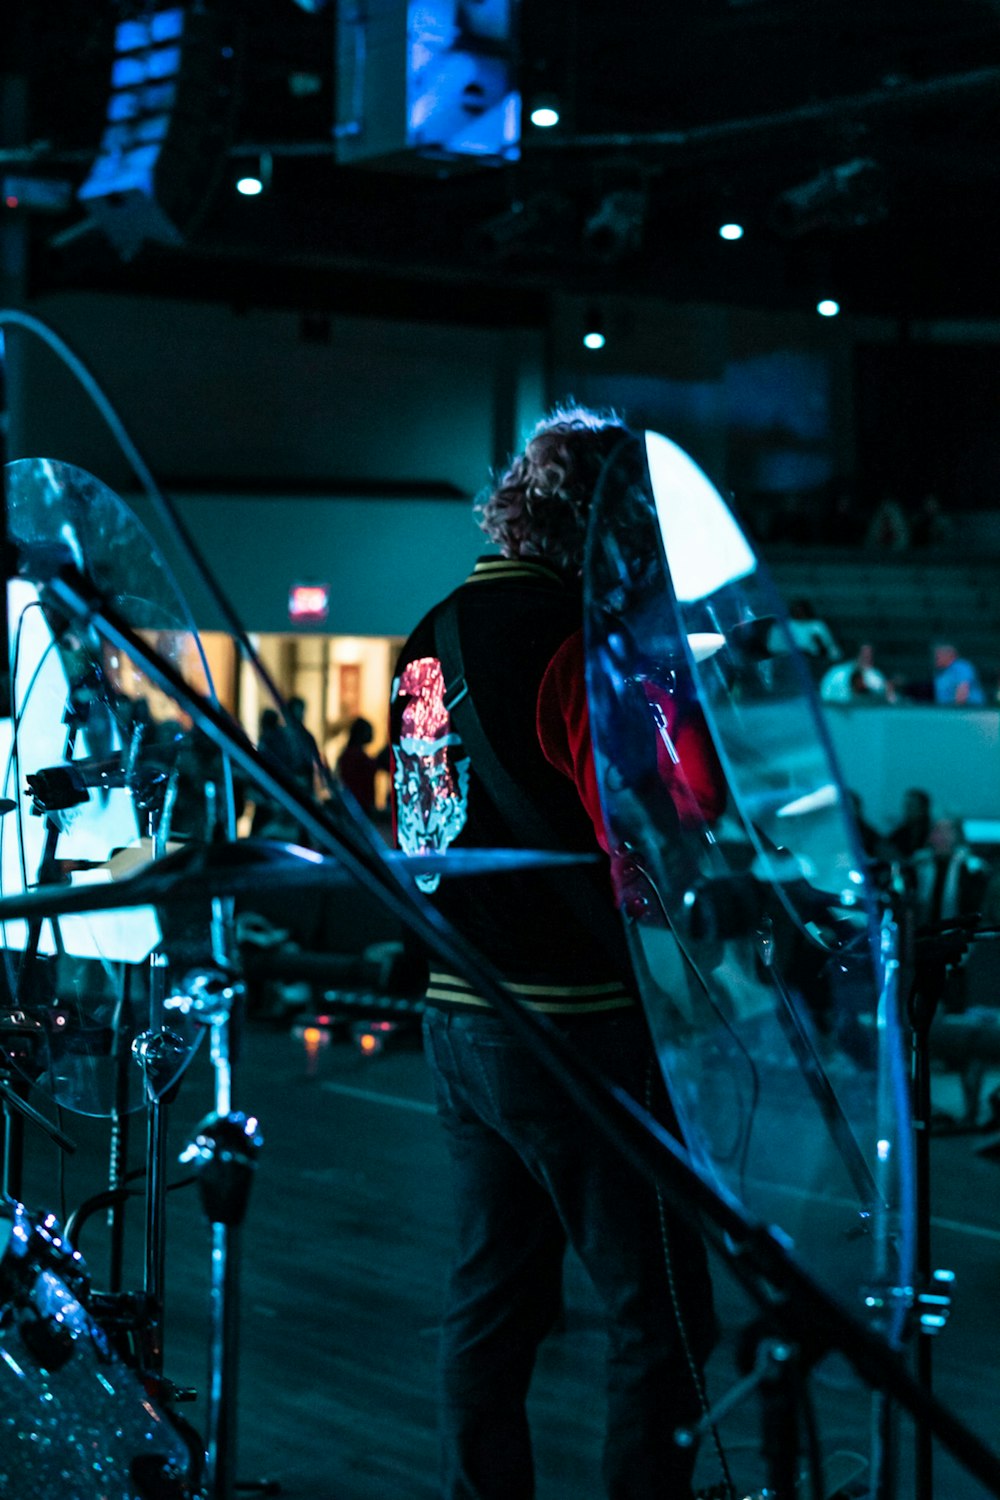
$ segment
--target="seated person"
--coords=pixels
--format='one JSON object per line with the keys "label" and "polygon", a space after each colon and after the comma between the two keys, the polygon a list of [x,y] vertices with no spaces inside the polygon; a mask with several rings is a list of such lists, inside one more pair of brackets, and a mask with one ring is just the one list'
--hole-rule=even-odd
{"label": "seated person", "polygon": [[978,674],[972,663],[961,657],[955,645],[941,643],[933,647],[934,674],[933,685],[935,702],[944,705],[982,705],[986,700]]}
{"label": "seated person", "polygon": [[837,664],[830,668],[823,677],[820,684],[820,697],[824,702],[837,703],[874,702],[896,702],[895,686],[873,665],[874,650],[870,644],[862,644],[855,660]]}
{"label": "seated person", "polygon": [[799,598],[792,601],[789,606],[788,630],[794,644],[804,655],[824,664],[839,661],[843,654],[826,622],[818,616],[814,607],[808,599]]}

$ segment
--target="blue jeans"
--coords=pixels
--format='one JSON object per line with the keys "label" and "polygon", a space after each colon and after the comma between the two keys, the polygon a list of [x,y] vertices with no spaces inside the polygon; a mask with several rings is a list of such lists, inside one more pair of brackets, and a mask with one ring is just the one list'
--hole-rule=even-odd
{"label": "blue jeans", "polygon": [[[672,1443],[673,1430],[701,1414],[695,1379],[715,1340],[715,1321],[705,1251],[697,1235],[662,1211],[658,1195],[574,1103],[540,1060],[494,1014],[426,1012],[425,1045],[450,1152],[456,1199],[457,1240],[440,1336],[442,1500],[531,1500],[535,1488],[525,1402],[538,1346],[560,1312],[562,1262],[567,1239],[581,1259],[607,1314],[609,1346],[607,1364],[608,1421],[602,1468],[608,1500],[687,1500],[694,1457]],[[562,1022],[575,1045],[638,1101],[664,1105],[664,1092],[640,1012]]]}

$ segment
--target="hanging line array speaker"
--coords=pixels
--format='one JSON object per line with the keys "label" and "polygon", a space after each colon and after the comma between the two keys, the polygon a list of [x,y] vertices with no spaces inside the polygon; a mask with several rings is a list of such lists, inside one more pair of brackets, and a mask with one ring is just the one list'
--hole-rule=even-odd
{"label": "hanging line array speaker", "polygon": [[232,139],[238,102],[239,45],[228,7],[194,4],[149,11],[138,18],[120,22],[115,30],[115,47],[105,124],[96,159],[78,193],[79,200],[125,261],[131,259],[146,241],[170,245],[184,244],[217,186]]}

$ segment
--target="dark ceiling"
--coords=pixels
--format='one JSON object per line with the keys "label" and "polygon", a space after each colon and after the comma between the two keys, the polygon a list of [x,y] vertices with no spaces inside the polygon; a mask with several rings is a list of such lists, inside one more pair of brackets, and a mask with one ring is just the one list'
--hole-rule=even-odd
{"label": "dark ceiling", "polygon": [[[997,233],[1000,228],[1000,4],[990,0],[569,0],[522,0],[520,77],[524,90],[552,89],[563,103],[563,123],[553,132],[526,131],[521,161],[496,167],[381,169],[337,164],[333,150],[336,7],[310,12],[292,0],[242,0],[237,4],[239,79],[232,145],[267,148],[273,172],[267,193],[246,201],[232,191],[239,156],[216,146],[216,180],[177,248],[147,243],[127,262],[74,204],[61,213],[30,213],[30,290],[96,286],[211,297],[246,305],[283,304],[319,314],[345,306],[460,319],[542,321],[549,292],[629,293],[760,306],[808,306],[830,292],[848,309],[905,318],[1000,316]],[[101,135],[116,22],[127,6],[52,0],[41,8],[23,1],[22,53],[29,82],[27,110],[18,133],[30,150],[4,169],[81,182]],[[639,228],[602,244],[587,229],[607,194],[642,207]],[[492,226],[512,212],[526,233],[509,241]],[[716,233],[725,219],[745,225],[743,240],[726,244]]]}

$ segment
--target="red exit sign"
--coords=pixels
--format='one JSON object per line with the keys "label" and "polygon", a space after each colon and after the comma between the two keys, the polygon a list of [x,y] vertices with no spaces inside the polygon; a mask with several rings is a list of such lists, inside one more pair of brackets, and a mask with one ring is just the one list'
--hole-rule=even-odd
{"label": "red exit sign", "polygon": [[329,586],[325,584],[307,584],[301,583],[291,585],[289,596],[289,617],[294,622],[310,621],[325,621],[328,615],[329,603]]}

